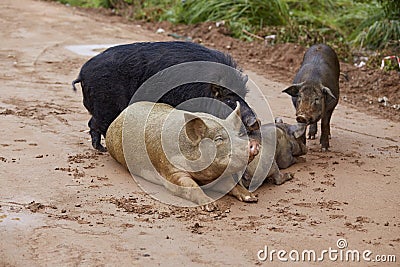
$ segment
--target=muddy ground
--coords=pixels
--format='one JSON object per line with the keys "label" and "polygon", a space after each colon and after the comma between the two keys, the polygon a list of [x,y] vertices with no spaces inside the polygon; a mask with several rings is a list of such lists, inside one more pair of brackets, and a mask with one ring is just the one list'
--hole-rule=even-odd
{"label": "muddy ground", "polygon": [[[152,199],[139,189],[128,172],[114,161],[107,153],[99,153],[91,148],[87,125],[90,116],[83,106],[81,92],[73,93],[70,83],[89,56],[82,56],[65,48],[70,45],[115,44],[143,41],[173,40],[166,34],[157,34],[146,26],[101,14],[90,12],[53,3],[28,0],[3,0],[0,4],[0,17],[2,28],[0,35],[1,96],[0,103],[0,266],[97,266],[214,265],[280,265],[275,253],[273,261],[260,262],[256,253],[267,245],[270,250],[314,250],[318,253],[325,249],[338,249],[336,242],[340,238],[347,240],[347,250],[372,250],[371,260],[377,255],[397,255],[397,263],[400,256],[400,164],[400,127],[397,113],[383,107],[367,108],[342,99],[334,113],[332,123],[331,152],[321,153],[317,140],[308,142],[309,150],[304,161],[284,171],[295,173],[294,179],[280,186],[267,183],[257,190],[259,201],[255,204],[242,203],[227,195],[218,201],[222,211],[211,213],[190,209],[167,206]],[[256,56],[238,56],[233,48],[232,53],[249,76],[259,87],[267,99],[275,116],[280,116],[292,123],[294,113],[289,97],[280,92],[290,81],[304,50],[297,48],[291,70],[280,69],[279,56],[271,51],[271,68],[264,71]],[[379,79],[394,80],[377,76],[378,82],[369,85],[358,73],[347,83],[354,84],[354,79],[367,91],[383,90]],[[395,266],[395,263],[364,262],[349,264],[356,266]],[[250,92],[248,99],[254,107],[261,103],[254,92]],[[326,256],[323,262],[315,263],[303,262],[298,265],[333,265]],[[342,80],[344,95],[352,95]],[[400,97],[395,92],[391,99]]]}

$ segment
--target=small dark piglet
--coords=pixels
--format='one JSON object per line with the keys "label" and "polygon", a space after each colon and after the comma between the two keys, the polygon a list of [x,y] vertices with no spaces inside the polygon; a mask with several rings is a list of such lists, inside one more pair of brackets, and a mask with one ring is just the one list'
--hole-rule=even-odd
{"label": "small dark piglet", "polygon": [[[305,123],[310,126],[308,134],[308,139],[315,139],[317,132],[317,122],[321,119],[321,132],[320,143],[324,152],[329,149],[330,128],[330,122],[333,111],[338,103],[339,95],[339,82],[340,68],[338,58],[334,50],[329,46],[322,44],[318,44],[309,48],[305,53],[302,64],[293,81],[294,84],[282,91],[292,96],[292,101],[296,109],[296,120],[301,123]],[[302,138],[304,143],[306,142],[305,133]]]}
{"label": "small dark piglet", "polygon": [[[255,157],[253,161],[248,165],[246,170],[242,177],[241,182],[243,186],[247,187],[250,191],[254,191],[267,178],[272,178],[275,184],[279,185],[288,180],[292,179],[292,175],[288,173],[282,174],[279,169],[284,169],[294,164],[298,161],[298,157],[307,154],[307,149],[301,138],[306,128],[306,124],[299,123],[292,125],[283,122],[281,119],[277,118],[274,123],[265,124],[260,127],[262,139],[261,153]],[[270,151],[274,151],[274,144],[275,146],[275,155]]]}

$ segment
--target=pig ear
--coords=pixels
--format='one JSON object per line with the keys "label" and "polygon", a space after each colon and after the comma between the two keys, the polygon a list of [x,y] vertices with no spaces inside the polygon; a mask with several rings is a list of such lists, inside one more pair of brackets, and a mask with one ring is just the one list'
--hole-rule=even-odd
{"label": "pig ear", "polygon": [[290,86],[284,90],[282,92],[286,93],[294,97],[296,97],[297,96],[300,89],[303,85],[305,82],[304,80],[303,82],[295,84],[294,84]]}
{"label": "pig ear", "polygon": [[240,108],[240,104],[237,100],[236,102],[236,107],[234,111],[228,116],[226,120],[232,123],[234,127],[234,129],[240,130],[242,124],[241,117]]}
{"label": "pig ear", "polygon": [[283,92],[289,94],[289,95],[294,97],[297,96],[300,88],[301,87],[297,84],[296,84],[289,86],[289,87],[282,91]]}
{"label": "pig ear", "polygon": [[306,130],[307,125],[303,123],[298,123],[294,125],[291,125],[289,128],[289,134],[293,135],[296,139],[303,135]]}
{"label": "pig ear", "polygon": [[204,138],[207,127],[203,120],[200,118],[196,116],[189,113],[184,113],[186,134],[191,141],[196,145],[200,143],[200,141]]}
{"label": "pig ear", "polygon": [[328,87],[322,87],[322,92],[329,95],[334,99],[336,99],[336,98]]}

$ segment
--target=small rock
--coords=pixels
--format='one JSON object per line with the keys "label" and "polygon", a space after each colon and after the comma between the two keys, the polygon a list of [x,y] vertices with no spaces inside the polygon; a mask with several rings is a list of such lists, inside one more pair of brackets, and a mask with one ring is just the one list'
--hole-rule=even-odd
{"label": "small rock", "polygon": [[158,28],[156,32],[157,34],[161,34],[165,33],[165,30],[161,28]]}
{"label": "small rock", "polygon": [[219,27],[225,25],[225,21],[223,20],[221,21],[216,22],[215,26],[216,24],[216,27]]}
{"label": "small rock", "polygon": [[378,100],[379,104],[380,103],[388,102],[388,98],[385,96],[381,97],[379,97]]}

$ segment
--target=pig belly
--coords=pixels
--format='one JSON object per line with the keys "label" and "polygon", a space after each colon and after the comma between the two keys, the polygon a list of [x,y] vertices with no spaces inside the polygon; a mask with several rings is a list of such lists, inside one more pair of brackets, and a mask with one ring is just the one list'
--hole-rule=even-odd
{"label": "pig belly", "polygon": [[[145,131],[145,122],[146,118],[142,118],[135,116],[136,110],[128,108],[124,110],[110,126],[107,132],[106,145],[108,150],[112,157],[127,168],[131,174],[141,177],[146,180],[156,184],[163,185],[165,179],[155,170],[146,150],[144,135]],[[138,113],[143,114],[144,110]],[[150,112],[151,105],[148,110]]]}

